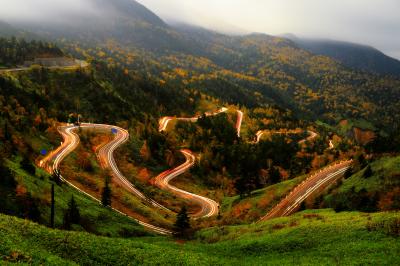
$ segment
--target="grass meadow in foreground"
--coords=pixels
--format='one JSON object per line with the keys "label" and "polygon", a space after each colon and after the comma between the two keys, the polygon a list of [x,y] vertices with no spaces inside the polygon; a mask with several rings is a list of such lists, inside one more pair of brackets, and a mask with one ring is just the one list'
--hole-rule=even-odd
{"label": "grass meadow in foreground", "polygon": [[189,241],[176,241],[168,237],[148,237],[124,239],[102,237],[80,232],[70,232],[50,229],[33,223],[12,217],[0,215],[0,258],[6,261],[35,264],[126,265],[338,265],[357,265],[361,264],[384,265],[398,265],[400,250],[399,228],[400,212],[366,214],[356,212],[336,213],[330,210],[302,211],[290,217],[280,218],[265,222],[247,225],[210,228],[197,232],[194,239]]}

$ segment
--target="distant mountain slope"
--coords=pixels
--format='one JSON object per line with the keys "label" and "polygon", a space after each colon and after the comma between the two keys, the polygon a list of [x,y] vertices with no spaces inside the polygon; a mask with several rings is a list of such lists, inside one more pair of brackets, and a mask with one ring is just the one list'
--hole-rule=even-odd
{"label": "distant mountain slope", "polygon": [[93,10],[83,11],[71,11],[61,12],[56,18],[51,14],[42,14],[40,19],[32,21],[21,20],[13,23],[17,26],[28,30],[51,40],[58,39],[65,39],[90,43],[94,46],[103,44],[107,41],[113,40],[125,46],[149,50],[152,52],[158,52],[161,50],[177,50],[181,51],[190,48],[179,34],[175,32],[155,14],[134,0],[82,0],[91,5]]}
{"label": "distant mountain slope", "polygon": [[[240,36],[230,36],[197,27],[170,27],[152,12],[136,2],[131,0],[108,1],[104,0],[86,0],[93,4],[93,12],[67,14],[55,23],[50,19],[35,23],[20,22],[19,26],[58,43],[76,58],[87,57],[105,61],[110,65],[114,65],[141,72],[158,78],[161,83],[175,84],[202,91],[224,101],[252,108],[273,104],[290,109],[299,116],[322,120],[336,125],[342,118],[365,119],[379,127],[395,126],[400,118],[398,113],[400,92],[400,79],[395,77],[387,77],[374,73],[363,73],[352,67],[347,67],[338,60],[311,52],[290,39],[263,34],[252,34]],[[359,54],[356,61],[361,60],[365,66],[371,65],[381,71],[390,71],[390,63],[382,62],[374,57],[367,60]],[[387,64],[389,68],[383,69]]]}
{"label": "distant mountain slope", "polygon": [[153,25],[163,27],[167,27],[163,20],[161,20],[158,16],[141,4],[134,0],[115,0],[111,1],[107,0],[92,0],[95,5],[101,7],[102,10],[107,11],[114,9],[119,15],[123,14],[127,17],[146,22]]}
{"label": "distant mountain slope", "polygon": [[39,38],[39,36],[37,36],[29,32],[22,30],[11,25],[5,22],[0,20],[0,37],[9,37],[13,36],[21,38],[30,39]]}
{"label": "distant mountain slope", "polygon": [[3,36],[10,36],[15,35],[16,29],[11,26],[11,25],[0,20],[0,35]]}
{"label": "distant mountain slope", "polygon": [[393,75],[400,76],[400,61],[390,57],[378,50],[372,47],[363,45],[346,42],[327,40],[317,40],[293,38],[291,39],[302,48],[307,50],[315,54],[323,55],[331,57],[337,60],[346,66],[364,71],[373,72],[386,75]]}

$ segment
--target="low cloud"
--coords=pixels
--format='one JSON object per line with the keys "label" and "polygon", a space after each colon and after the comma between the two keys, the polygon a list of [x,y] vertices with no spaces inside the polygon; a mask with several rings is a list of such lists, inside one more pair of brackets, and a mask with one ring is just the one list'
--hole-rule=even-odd
{"label": "low cloud", "polygon": [[329,38],[371,45],[390,55],[400,59],[400,48],[400,1],[396,0],[282,0],[201,0],[137,0],[164,18],[173,19],[202,26],[218,29],[221,23],[251,32],[260,32],[278,35],[285,33],[293,33],[299,36],[318,38]]}
{"label": "low cloud", "polygon": [[62,20],[66,15],[93,14],[98,13],[98,9],[94,6],[92,2],[88,0],[0,0],[0,20],[11,21],[41,21]]}
{"label": "low cloud", "polygon": [[[337,39],[371,45],[394,57],[400,58],[400,1],[396,0],[291,0],[201,0],[137,0],[141,3],[166,20],[180,21],[227,32],[260,32],[278,35],[285,33],[293,33],[299,36]],[[0,0],[0,19],[11,22],[20,21],[46,21],[50,23],[69,20],[75,16],[86,15],[104,15],[104,3],[111,0]]]}

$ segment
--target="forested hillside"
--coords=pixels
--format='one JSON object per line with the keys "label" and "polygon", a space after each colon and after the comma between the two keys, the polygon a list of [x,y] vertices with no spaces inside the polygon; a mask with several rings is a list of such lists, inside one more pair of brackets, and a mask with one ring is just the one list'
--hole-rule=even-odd
{"label": "forested hillside", "polygon": [[230,36],[188,26],[175,28],[166,24],[153,13],[134,1],[120,0],[102,5],[94,1],[97,13],[80,15],[72,24],[66,25],[51,24],[45,21],[27,25],[19,25],[37,33],[47,32],[41,36],[55,41],[75,57],[101,59],[111,66],[115,66],[152,75],[160,81],[172,84],[182,84],[186,87],[197,89],[234,104],[238,103],[250,107],[262,106],[266,103],[273,103],[290,108],[311,119],[321,119],[333,125],[345,118],[362,119],[368,120],[379,128],[389,131],[397,127],[399,118],[397,114],[400,82],[398,78],[380,76],[376,74],[364,73],[345,67],[330,57],[316,55],[302,49],[296,44],[288,39],[261,34],[253,34],[242,36]]}
{"label": "forested hillside", "polygon": [[400,61],[386,55],[374,48],[369,46],[345,42],[342,42],[330,40],[323,40],[303,39],[292,36],[288,37],[301,47],[313,53],[332,57],[342,63],[346,66],[364,71],[400,77]]}
{"label": "forested hillside", "polygon": [[[239,140],[231,123],[236,117],[232,114],[200,119],[198,126],[183,123],[177,125],[175,133],[158,133],[158,119],[164,115],[189,115],[215,109],[225,103],[198,90],[169,85],[158,80],[99,62],[93,61],[91,67],[74,70],[52,70],[36,67],[20,72],[0,74],[1,104],[0,136],[2,140],[1,149],[2,158],[10,160],[2,164],[7,173],[7,167],[20,166],[34,176],[39,175],[34,166],[43,157],[42,150],[49,151],[58,145],[60,137],[57,131],[57,124],[69,122],[79,114],[81,121],[118,125],[129,130],[131,137],[125,148],[119,153],[120,157],[128,159],[120,161],[123,169],[131,169],[133,162],[135,170],[126,172],[134,183],[145,193],[168,203],[173,200],[169,195],[152,187],[149,177],[158,174],[160,170],[178,164],[181,159],[177,148],[182,145],[204,154],[200,165],[194,169],[192,178],[203,180],[200,184],[209,186],[210,191],[217,191],[220,195],[245,194],[253,189],[278,182],[283,178],[287,179],[310,168],[311,154],[319,151],[327,144],[325,139],[321,139],[321,143],[293,159],[290,166],[285,165],[284,158],[295,155],[299,148],[291,138],[278,138],[258,145],[246,143],[253,140],[255,132],[258,128],[277,129],[284,127],[294,128],[304,126],[305,122],[297,119],[290,111],[265,104],[263,108],[248,110],[248,132],[244,131],[244,140]],[[87,176],[87,171],[98,180],[104,179],[104,175],[90,153],[90,149],[95,149],[97,139],[91,140],[90,135],[82,136],[83,147],[72,158],[78,157],[78,167],[62,167],[63,174],[81,180],[80,176]],[[28,55],[33,58],[37,50],[43,50],[63,55],[55,45],[12,39],[3,39],[1,49],[11,51],[14,56],[9,59],[22,58],[26,51],[33,51]],[[42,209],[48,204],[48,198],[43,199],[40,195],[25,194]],[[4,193],[10,202],[14,202],[16,195],[7,191],[13,191],[18,184],[13,185],[12,179],[9,187]],[[268,165],[261,155],[251,161],[244,155],[249,154],[256,156],[261,153],[270,158]],[[135,172],[140,176],[143,171],[148,172],[145,179],[137,179]],[[30,189],[20,183],[22,193],[30,193]],[[30,213],[20,212],[21,217],[29,217]],[[247,167],[253,167],[253,172],[246,172]],[[284,178],[280,175],[279,169],[284,172]],[[268,169],[273,169],[274,174],[268,173]]]}
{"label": "forested hillside", "polygon": [[12,38],[0,38],[0,68],[13,67],[18,65],[22,65],[26,60],[33,60],[34,58],[47,57],[59,57],[63,55],[62,51],[57,47],[52,44],[40,41],[36,41],[28,42],[24,39],[18,39],[14,37]]}
{"label": "forested hillside", "polygon": [[[290,39],[257,33],[233,36],[187,25],[171,26],[135,0],[84,0],[90,10],[59,10],[56,18],[43,16],[33,21],[23,20],[0,24],[0,235],[0,261],[34,264],[189,264],[198,265],[327,264],[395,264],[399,249],[400,167],[400,77],[370,69],[381,68],[381,56],[363,69],[350,58],[340,60],[329,54],[315,52]],[[53,57],[79,62],[73,66],[23,65],[25,61]]]}

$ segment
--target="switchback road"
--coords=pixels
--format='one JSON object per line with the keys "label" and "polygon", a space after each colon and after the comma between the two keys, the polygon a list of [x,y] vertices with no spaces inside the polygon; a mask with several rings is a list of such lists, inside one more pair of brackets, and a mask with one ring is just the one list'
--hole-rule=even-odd
{"label": "switchback road", "polygon": [[[86,62],[81,60],[77,60],[79,61],[75,64],[77,65],[65,66],[57,66],[43,67],[44,69],[55,70],[59,69],[64,70],[68,70],[80,68],[85,68],[89,66],[90,65]],[[0,69],[0,74],[3,73],[10,73],[26,71],[33,69],[30,67],[15,67],[17,68]]]}
{"label": "switchback road", "polygon": [[[189,200],[201,206],[202,208],[200,212],[192,216],[197,217],[209,217],[218,214],[219,206],[215,201],[177,188],[168,184],[174,178],[190,169],[194,165],[195,159],[193,153],[189,150],[182,150],[181,152],[185,155],[186,159],[185,163],[172,170],[165,171],[155,178],[155,185],[162,189],[169,190],[181,197]],[[302,189],[296,190],[297,196],[293,199],[293,203],[291,206],[289,200],[283,201],[282,205],[277,206],[273,212],[266,215],[263,219],[274,217],[281,215],[288,215],[298,208],[299,204],[319,188],[324,185],[326,185],[335,180],[335,178],[344,172],[346,168],[340,169],[332,174],[330,168],[319,175],[313,176],[312,180],[310,177],[304,185],[307,189],[306,190]],[[168,123],[174,119],[181,121],[196,122],[200,116],[198,116],[191,118],[186,118],[164,117],[160,119],[159,126],[159,130],[162,131],[166,130]],[[259,143],[262,135],[268,132],[272,134],[298,134],[305,131],[294,130],[284,131],[269,131],[261,130],[256,133],[256,139],[255,143]],[[237,109],[237,120],[235,126],[239,138],[240,136],[241,126],[243,118],[243,112]],[[307,130],[308,136],[297,143],[301,144],[312,140],[319,135],[311,130]],[[205,114],[209,116],[218,114],[227,111],[226,107],[215,112]],[[279,213],[280,208],[286,207],[285,203],[290,205],[286,209]]]}
{"label": "switchback road", "polygon": [[192,215],[192,217],[199,218],[204,218],[214,216],[218,214],[219,208],[218,203],[213,200],[183,190],[175,187],[169,184],[171,180],[189,170],[195,163],[195,157],[190,150],[181,150],[181,153],[185,156],[186,160],[183,164],[171,170],[168,170],[162,173],[155,178],[155,185],[164,190],[168,190],[181,197],[189,200],[201,206],[201,210],[195,214]]}
{"label": "switchback road", "polygon": [[[351,161],[344,161],[328,167],[311,176],[298,186],[266,215],[260,220],[267,220],[275,217],[286,216],[296,211],[304,200],[335,181],[350,167]],[[173,169],[165,171],[156,177],[154,182],[157,187],[171,192],[200,206],[201,210],[191,216],[199,219],[217,215],[219,211],[219,206],[217,202],[202,196],[191,193],[175,187],[169,184],[171,180],[189,170],[195,163],[195,157],[191,151],[186,149],[180,152],[187,158],[183,164]],[[114,139],[100,148],[98,152],[98,157],[101,163],[102,167],[111,169],[116,182],[141,199],[156,207],[169,211],[167,208],[148,198],[131,184],[122,174],[119,170],[114,160],[113,153],[117,148],[128,140],[129,136],[128,132],[121,128],[115,126],[100,124],[81,124],[81,128],[92,128],[104,130],[113,130],[114,135]],[[59,147],[40,162],[40,166],[51,172],[57,169],[62,160],[78,146],[79,142],[79,136],[73,131],[79,127],[73,126],[67,126],[65,127],[60,127],[59,131],[64,140]],[[164,117],[160,119],[159,126],[159,131],[166,131],[169,122],[173,120],[193,122],[197,122],[200,116],[189,118]],[[146,223],[135,219],[140,224],[152,230],[161,234],[172,234],[172,231],[152,225]],[[239,138],[243,117],[243,113],[237,109],[237,119],[235,127]],[[309,137],[299,141],[299,144],[312,140],[319,135],[315,132],[308,130]],[[62,180],[98,202],[100,201],[88,193],[81,190],[63,178]],[[227,108],[222,108],[214,112],[205,113],[206,116],[212,116],[227,111]],[[299,131],[272,131],[271,134],[280,134],[299,133]],[[255,144],[259,142],[262,136],[267,131],[257,131],[256,138]],[[330,148],[334,147],[330,140]],[[120,213],[122,213],[118,210],[114,210]],[[53,165],[49,164],[53,161]]]}
{"label": "switchback road", "polygon": [[310,176],[304,181],[299,185],[292,190],[284,199],[273,208],[269,211],[270,212],[259,220],[263,221],[268,220],[274,218],[283,216],[287,216],[299,209],[301,203],[310,196],[320,191],[318,189],[324,188],[338,180],[338,179],[344,175],[345,171],[349,168],[352,161],[348,160],[349,161],[344,161],[334,164],[323,169]]}
{"label": "switchback road", "polygon": [[[259,143],[262,136],[263,135],[267,133],[274,134],[297,134],[302,133],[297,130],[279,131],[259,130],[256,134],[256,139],[255,143]],[[307,131],[308,137],[299,141],[298,143],[301,144],[307,141],[310,141],[318,136],[318,134],[312,131],[308,130]]]}
{"label": "switchback road", "polygon": [[[180,117],[164,117],[159,120],[159,131],[161,132],[166,130],[169,123],[170,122],[173,120],[182,121],[193,122],[197,122],[201,115],[197,116],[195,116],[190,118]],[[214,116],[227,111],[228,109],[224,107],[223,107],[218,110],[213,112],[206,112],[205,115],[208,116]]]}
{"label": "switchback road", "polygon": [[[110,167],[115,178],[118,183],[141,199],[150,203],[154,206],[167,210],[165,207],[146,197],[131,184],[121,173],[117,167],[113,155],[114,150],[125,142],[126,142],[129,136],[128,132],[118,127],[101,124],[87,124],[83,123],[80,128],[92,128],[102,130],[108,130],[115,129],[115,136],[112,141],[101,148],[98,155],[104,167]],[[79,128],[76,126],[65,126],[63,127],[59,127],[58,129],[64,140],[61,145],[56,150],[40,161],[39,165],[51,173],[58,170],[60,164],[66,157],[69,154],[76,149],[80,142],[79,137],[74,131]],[[130,217],[145,227],[155,232],[162,234],[172,234],[172,231],[152,225],[134,218]],[[80,189],[61,176],[62,181],[68,184],[96,201],[100,203],[98,199],[86,192]],[[117,212],[126,216],[127,215],[118,210],[113,208]]]}
{"label": "switchback road", "polygon": [[[173,169],[165,171],[159,175],[155,178],[154,184],[161,189],[168,190],[179,196],[192,202],[201,207],[200,211],[192,215],[192,217],[199,218],[204,218],[211,217],[217,215],[219,211],[219,207],[218,203],[211,199],[198,195],[188,192],[170,185],[169,183],[171,180],[189,170],[195,163],[195,157],[191,151],[186,149],[187,150],[181,150],[181,153],[186,157],[186,162],[179,166]],[[182,121],[193,122],[197,122],[201,116],[194,116],[196,117],[188,118],[164,117],[160,119],[159,124],[159,131],[161,132],[166,130],[169,122],[173,120]],[[204,114],[207,116],[214,116],[227,111],[229,109],[223,107],[218,110],[213,112],[208,112]],[[238,118],[237,125],[239,126],[238,131],[238,136],[240,133],[240,129],[242,117],[242,112],[238,111]]]}

